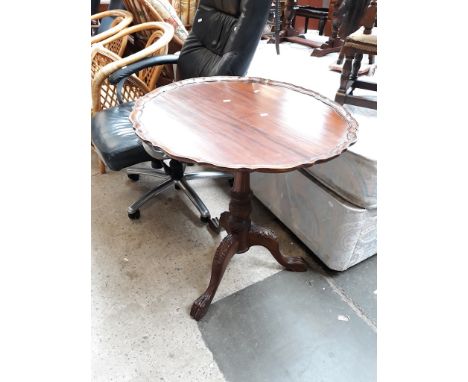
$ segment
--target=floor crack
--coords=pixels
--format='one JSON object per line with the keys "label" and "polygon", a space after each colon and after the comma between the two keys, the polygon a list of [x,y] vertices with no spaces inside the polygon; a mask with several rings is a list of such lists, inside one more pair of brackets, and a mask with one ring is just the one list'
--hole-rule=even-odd
{"label": "floor crack", "polygon": [[324,275],[323,276],[334,292],[338,294],[341,298],[358,316],[377,334],[377,328],[376,323],[369,319],[362,309],[350,298],[346,295],[342,289],[337,286],[331,277]]}

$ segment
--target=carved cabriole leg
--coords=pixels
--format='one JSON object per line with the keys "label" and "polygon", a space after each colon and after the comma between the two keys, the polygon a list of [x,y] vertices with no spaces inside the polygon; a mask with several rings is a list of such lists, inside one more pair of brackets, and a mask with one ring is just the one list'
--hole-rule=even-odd
{"label": "carved cabriole leg", "polygon": [[213,261],[211,278],[207,290],[196,300],[192,306],[190,315],[195,319],[199,320],[205,315],[220,283],[225,270],[230,260],[234,254],[244,252],[249,249],[249,231],[251,223],[250,219],[251,205],[250,174],[246,172],[237,171],[234,176],[234,184],[231,190],[231,200],[229,206],[229,212],[222,212],[220,219],[220,225],[225,228],[228,234],[222,241],[215,254]]}
{"label": "carved cabriole leg", "polygon": [[204,293],[193,303],[190,314],[195,320],[199,320],[205,315],[214,296],[221,281],[222,277],[229,262],[233,255],[237,252],[238,244],[239,243],[236,237],[232,235],[227,235],[223,240],[217,249],[213,260],[211,278],[208,287]]}
{"label": "carved cabriole leg", "polygon": [[298,272],[307,270],[307,266],[304,260],[300,257],[289,257],[282,255],[279,249],[279,243],[277,238],[275,234],[270,229],[262,227],[252,224],[249,231],[249,245],[252,246],[259,245],[267,248],[280,265],[284,266],[287,270],[292,271]]}
{"label": "carved cabriole leg", "polygon": [[278,240],[272,231],[252,224],[250,219],[252,191],[250,189],[250,173],[245,171],[237,171],[234,176],[234,184],[231,190],[231,200],[229,206],[229,212],[222,212],[220,219],[220,225],[225,228],[228,234],[223,240],[216,251],[213,261],[211,279],[208,287],[204,293],[193,303],[190,315],[197,320],[201,319],[206,313],[220,283],[226,268],[231,258],[237,253],[241,253],[247,251],[252,245],[261,245],[267,248],[278,262],[290,271],[304,271],[308,268],[305,262],[301,257],[287,257],[282,255],[279,250]]}

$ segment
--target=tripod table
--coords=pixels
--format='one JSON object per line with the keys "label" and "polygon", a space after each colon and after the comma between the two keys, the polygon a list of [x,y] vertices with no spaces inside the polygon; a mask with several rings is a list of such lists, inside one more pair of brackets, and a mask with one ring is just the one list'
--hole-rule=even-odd
{"label": "tripod table", "polygon": [[306,271],[307,265],[301,257],[288,257],[281,254],[277,237],[271,230],[254,224],[250,219],[251,205],[250,173],[254,171],[271,172],[284,172],[308,166],[336,157],[357,140],[357,122],[342,106],[310,90],[285,83],[266,79],[245,77],[205,77],[180,81],[157,89],[137,100],[130,118],[137,134],[145,144],[163,151],[171,158],[188,163],[196,163],[220,169],[235,174],[228,211],[221,214],[220,223],[227,233],[215,252],[210,281],[207,289],[193,304],[190,315],[198,321],[205,315],[220,283],[226,268],[233,255],[247,251],[252,246],[258,245],[266,247],[277,261],[289,271]]}

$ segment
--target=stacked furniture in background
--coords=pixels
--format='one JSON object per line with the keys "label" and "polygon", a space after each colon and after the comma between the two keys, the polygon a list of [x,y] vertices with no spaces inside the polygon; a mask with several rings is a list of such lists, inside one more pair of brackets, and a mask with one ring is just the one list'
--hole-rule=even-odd
{"label": "stacked furniture in background", "polygon": [[[145,68],[136,75],[132,75],[121,88],[119,92],[116,85],[109,82],[109,76],[116,71],[144,58],[167,54],[168,45],[173,36],[173,29],[171,25],[161,22],[149,22],[128,27],[100,42],[92,45],[91,60],[92,115],[106,109],[114,107],[123,101],[133,101],[153,89],[161,73],[161,68]],[[114,52],[124,50],[128,38],[142,31],[149,32],[150,37],[144,49],[137,51],[130,55],[124,57]],[[100,160],[99,164],[101,173],[105,173],[105,164]]]}
{"label": "stacked furniture in background", "polygon": [[172,5],[182,22],[187,29],[191,29],[194,20],[195,14],[199,4],[200,0],[170,0]]}
{"label": "stacked furniture in background", "polygon": [[374,63],[374,58],[377,54],[377,35],[373,31],[373,27],[376,22],[377,12],[377,0],[372,0],[363,18],[362,24],[362,28],[347,37],[341,49],[340,56],[346,58],[342,71],[340,86],[335,96],[335,101],[341,104],[349,104],[376,109],[377,107],[377,102],[364,97],[353,95],[354,89],[363,89],[377,91],[377,84],[363,81],[358,79],[358,75],[364,53],[369,56],[369,64]]}
{"label": "stacked furniture in background", "polygon": [[[229,1],[201,0],[196,16],[196,21],[179,55],[167,55],[148,58],[128,66],[112,74],[109,78],[109,83],[122,85],[136,73],[146,68],[170,64],[177,64],[180,79],[229,75],[240,76],[246,73],[261,37],[272,0],[235,0]],[[224,178],[233,176],[222,172],[208,171],[185,174],[186,163],[169,158],[162,152],[143,145],[135,133],[129,116],[133,106],[133,102],[127,102],[96,113],[92,119],[92,140],[97,152],[109,168],[116,171],[147,161],[152,161],[153,167],[131,168],[127,170],[130,179],[137,181],[140,174],[150,176],[163,180],[128,208],[128,216],[133,219],[139,218],[141,206],[174,184],[183,190],[198,210],[202,221],[208,223],[212,229],[219,232],[219,221],[212,219],[209,211],[188,181],[205,178]]]}
{"label": "stacked furniture in background", "polygon": [[[172,42],[169,49],[169,53],[173,53],[179,51],[183,45],[188,35],[188,32],[174,9],[168,1],[164,0],[123,0],[124,5],[126,10],[130,11],[134,17],[134,24],[138,24],[148,22],[166,22],[170,24],[174,27],[174,34]],[[145,44],[150,36],[148,33],[141,33],[137,35],[136,45]]]}

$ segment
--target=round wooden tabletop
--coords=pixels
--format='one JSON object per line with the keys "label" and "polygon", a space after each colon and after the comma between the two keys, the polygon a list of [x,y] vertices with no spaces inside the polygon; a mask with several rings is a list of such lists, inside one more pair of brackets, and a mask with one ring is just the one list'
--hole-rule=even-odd
{"label": "round wooden tabletop", "polygon": [[207,77],[179,81],[148,93],[137,101],[130,117],[137,134],[144,142],[161,149],[171,157],[182,161],[203,164],[229,170],[280,172],[311,165],[338,155],[357,140],[357,122],[342,106],[312,91],[289,84],[260,78],[238,77]]}

